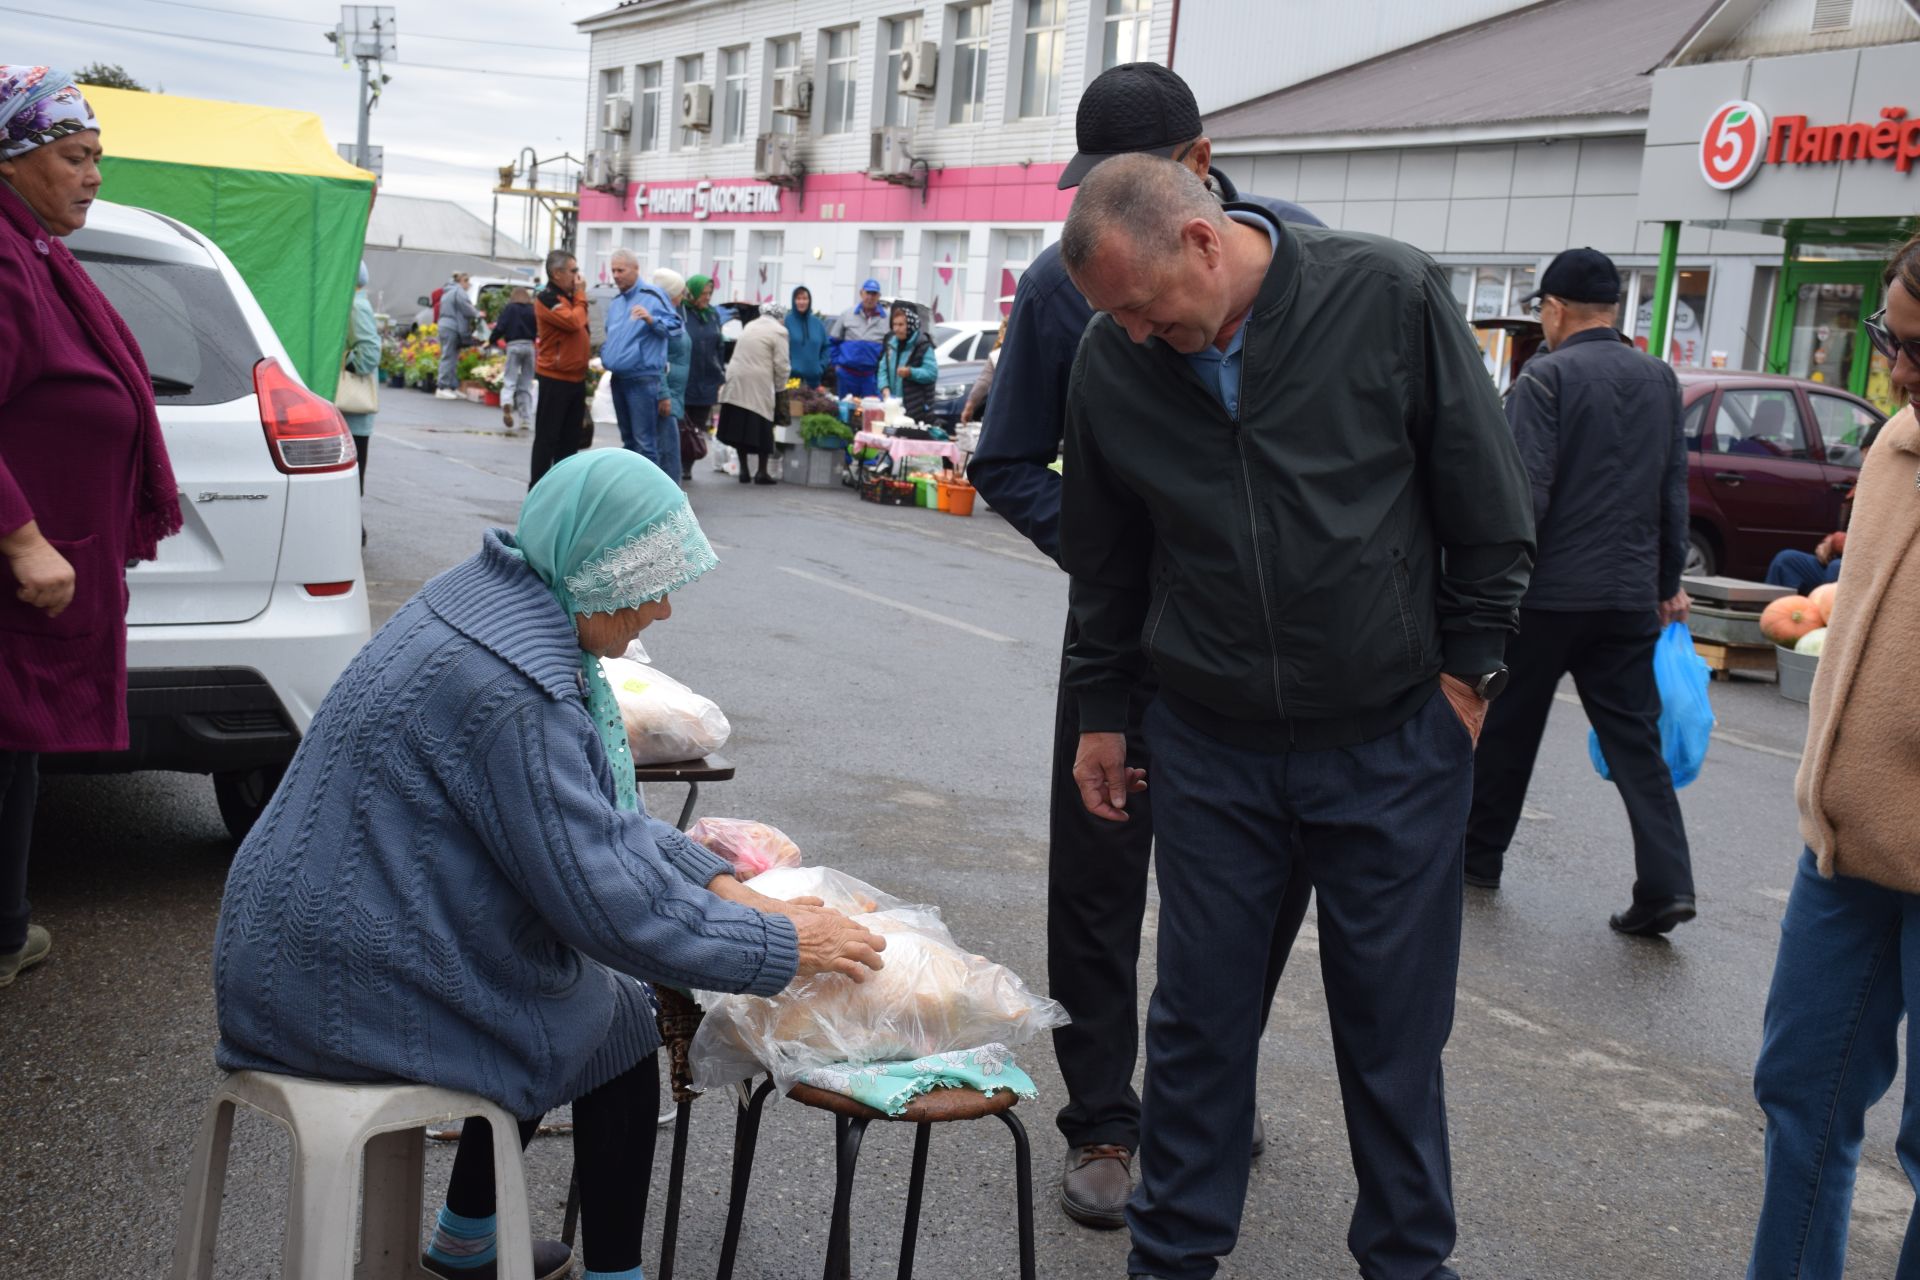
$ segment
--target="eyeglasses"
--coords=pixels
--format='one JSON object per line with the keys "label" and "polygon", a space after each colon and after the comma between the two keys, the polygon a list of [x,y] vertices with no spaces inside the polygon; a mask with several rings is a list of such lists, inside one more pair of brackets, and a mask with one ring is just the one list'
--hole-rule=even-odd
{"label": "eyeglasses", "polygon": [[1541,316],[1546,297],[1544,294],[1530,299],[1522,305],[1526,313],[1531,317],[1537,319]]}
{"label": "eyeglasses", "polygon": [[1920,338],[1900,339],[1887,328],[1884,319],[1887,311],[1884,307],[1865,320],[1865,327],[1870,340],[1877,351],[1891,362],[1897,363],[1900,354],[1904,353],[1911,364],[1920,369]]}

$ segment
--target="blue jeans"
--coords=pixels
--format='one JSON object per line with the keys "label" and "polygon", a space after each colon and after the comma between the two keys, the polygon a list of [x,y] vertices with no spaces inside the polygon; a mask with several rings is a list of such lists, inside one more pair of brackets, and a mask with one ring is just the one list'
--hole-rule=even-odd
{"label": "blue jeans", "polygon": [[1358,1195],[1346,1241],[1366,1280],[1458,1280],[1445,1264],[1456,1238],[1441,1057],[1451,1031],[1461,935],[1463,834],[1471,797],[1473,742],[1439,691],[1400,728],[1352,748],[1269,753],[1228,744],[1189,725],[1159,701],[1147,710],[1143,728],[1151,754],[1155,873],[1161,896],[1157,950],[1158,979],[1147,1020],[1139,1182],[1125,1214],[1134,1243],[1127,1271],[1179,1280],[1205,1280],[1236,1242],[1247,1192],[1257,1053],[1270,947],[1298,859],[1315,892],[1320,959]]}
{"label": "blue jeans", "polygon": [[1780,551],[1773,559],[1765,576],[1766,584],[1786,587],[1802,595],[1810,593],[1814,588],[1824,583],[1837,582],[1840,574],[1842,557],[1837,556],[1824,566],[1814,554],[1798,550],[1788,549]]}
{"label": "blue jeans", "polygon": [[[1802,856],[1781,927],[1781,943],[1766,1005],[1762,1046],[1755,1071],[1755,1095],[1766,1116],[1764,1193],[1748,1280],[1821,1280],[1843,1274],[1852,1197],[1868,1109],[1887,1092],[1899,1066],[1899,1026],[1907,1007],[1905,987],[1920,989],[1920,898],[1850,877],[1822,878],[1810,849]],[[1910,1182],[1920,1190],[1920,1074],[1912,1070],[1920,1029],[1910,1017],[1906,1030],[1909,1070],[1895,1152]],[[1910,1217],[1895,1280],[1920,1279],[1920,1213]]]}
{"label": "blue jeans", "polygon": [[611,389],[619,432],[624,447],[647,457],[677,482],[681,479],[680,444],[677,425],[671,416],[660,412],[657,405],[665,396],[664,385],[658,376],[614,374]]}

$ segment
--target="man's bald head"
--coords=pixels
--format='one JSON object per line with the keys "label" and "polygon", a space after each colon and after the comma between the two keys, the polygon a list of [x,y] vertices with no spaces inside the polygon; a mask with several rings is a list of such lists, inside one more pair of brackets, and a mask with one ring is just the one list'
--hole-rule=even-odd
{"label": "man's bald head", "polygon": [[1184,227],[1197,218],[1222,230],[1226,220],[1219,203],[1202,180],[1187,167],[1166,157],[1140,153],[1112,157],[1098,165],[1081,183],[1061,237],[1061,254],[1070,273],[1075,273],[1089,262],[1097,249],[1122,235],[1144,253],[1170,253],[1177,247]]}

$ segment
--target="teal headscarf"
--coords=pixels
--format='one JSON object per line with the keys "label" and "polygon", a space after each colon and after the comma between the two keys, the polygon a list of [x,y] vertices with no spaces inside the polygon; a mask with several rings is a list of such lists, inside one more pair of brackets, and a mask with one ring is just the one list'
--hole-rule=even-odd
{"label": "teal headscarf", "polygon": [[[522,508],[515,539],[517,549],[569,615],[608,613],[654,601],[697,580],[719,563],[677,482],[642,455],[620,448],[574,455],[551,468],[530,491]],[[590,710],[612,765],[619,807],[631,810],[640,808],[632,758],[618,703],[596,655],[581,651]]]}

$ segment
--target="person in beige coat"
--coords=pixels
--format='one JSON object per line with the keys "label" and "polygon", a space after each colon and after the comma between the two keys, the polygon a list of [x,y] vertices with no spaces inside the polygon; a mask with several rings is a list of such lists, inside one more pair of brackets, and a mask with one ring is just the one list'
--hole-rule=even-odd
{"label": "person in beige coat", "polygon": [[[1851,1198],[1868,1109],[1887,1091],[1899,1067],[1898,1027],[1909,1012],[1908,989],[1920,996],[1920,681],[1914,677],[1913,651],[1920,634],[1920,424],[1911,405],[1883,426],[1862,467],[1843,567],[1811,699],[1807,742],[1795,788],[1805,847],[1787,905],[1755,1074],[1755,1095],[1766,1115],[1765,1188],[1748,1280],[1841,1276],[1844,1266]],[[1899,250],[1885,275],[1886,306],[1867,323],[1874,345],[1893,362],[1892,381],[1909,399],[1920,394],[1920,235]],[[1920,1074],[1913,1057],[1920,1044],[1920,1018],[1907,1016],[1908,1073],[1897,1151],[1910,1180],[1920,1187]],[[1910,1219],[1896,1280],[1920,1278],[1920,1215]]]}
{"label": "person in beige coat", "polygon": [[[763,304],[759,315],[745,326],[727,366],[726,382],[721,392],[717,438],[740,453],[739,482],[769,485],[776,483],[767,470],[774,445],[776,398],[790,377],[789,336],[784,323],[786,308],[778,303]],[[748,466],[749,455],[758,455],[757,470],[750,476]]]}

